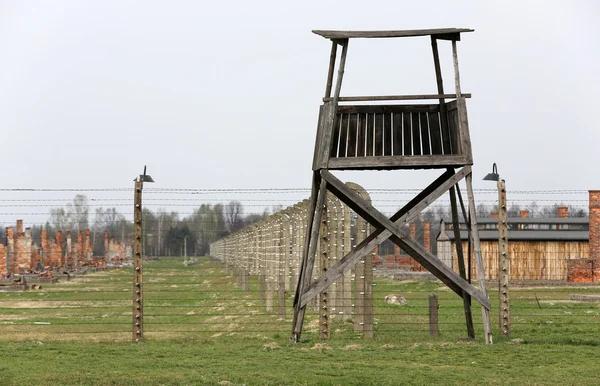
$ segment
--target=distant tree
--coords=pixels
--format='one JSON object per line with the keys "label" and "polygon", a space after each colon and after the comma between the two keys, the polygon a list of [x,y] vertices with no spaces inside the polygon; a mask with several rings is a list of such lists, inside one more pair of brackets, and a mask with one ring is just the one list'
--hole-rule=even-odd
{"label": "distant tree", "polygon": [[225,210],[225,217],[227,228],[230,232],[237,231],[243,227],[243,211],[244,213],[243,205],[238,201],[232,201],[226,205]]}
{"label": "distant tree", "polygon": [[70,227],[72,230],[79,231],[89,228],[89,208],[88,201],[86,196],[81,194],[77,194],[74,199],[72,203],[67,204],[67,211],[71,225]]}

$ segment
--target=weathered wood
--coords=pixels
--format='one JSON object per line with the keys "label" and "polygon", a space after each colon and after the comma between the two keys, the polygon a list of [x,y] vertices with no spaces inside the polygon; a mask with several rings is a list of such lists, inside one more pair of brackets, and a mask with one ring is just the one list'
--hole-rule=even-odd
{"label": "weathered wood", "polygon": [[[320,269],[323,275],[327,270],[329,265],[328,257],[330,242],[328,224],[328,216],[330,216],[330,211],[327,210],[327,205],[323,205],[321,212],[320,236],[319,240],[320,244]],[[329,312],[330,312],[328,300],[328,290],[327,288],[320,292],[319,301],[319,337],[322,339],[329,339]]]}
{"label": "weathered wood", "polygon": [[412,131],[412,155],[422,155],[421,148],[420,128],[419,119],[419,115],[416,113],[411,113]]}
{"label": "weathered wood", "polygon": [[[341,121],[342,121],[339,116],[338,116],[335,122],[336,123],[332,129],[332,137],[330,151],[330,157],[337,157],[339,153],[340,138],[341,134]],[[323,106],[320,108],[323,109]]]}
{"label": "weathered wood", "polygon": [[335,90],[331,103],[325,103],[324,106],[325,109],[323,118],[324,122],[320,132],[317,137],[317,143],[314,149],[320,153],[315,155],[315,161],[313,164],[313,170],[317,170],[321,168],[325,168],[331,152],[332,144],[333,127],[336,123],[337,116],[336,111],[342,83],[348,47],[348,40],[342,41],[342,51],[339,64]]}
{"label": "weathered wood", "polygon": [[[477,273],[477,277],[480,288],[480,292],[487,300],[488,298],[484,270],[481,253],[480,239],[479,238],[475,203],[472,185],[472,172],[466,176],[465,180],[467,188],[469,207],[469,213],[471,220],[471,228],[474,230],[471,234]],[[482,315],[484,330],[485,340],[488,345],[493,343],[490,314],[490,307],[483,306],[483,303],[479,302],[482,304]]]}
{"label": "weathered wood", "polygon": [[375,141],[374,146],[375,144],[374,156],[383,156],[383,114],[375,114],[375,119],[374,123],[375,127]]}
{"label": "weathered wood", "polygon": [[[455,174],[452,170],[448,170],[435,180],[414,198],[389,219],[398,226],[401,227],[416,216],[423,210],[443,194],[452,186],[462,179],[471,171],[471,167],[465,167]],[[359,259],[363,258],[371,250],[390,237],[391,232],[383,229],[376,229],[368,235],[366,239],[359,244],[356,249],[349,254],[347,254],[332,267],[328,271],[324,276],[311,285],[310,290],[305,293],[302,297],[303,302],[308,301],[331,283],[335,281],[343,272],[353,266]]]}
{"label": "weathered wood", "polygon": [[298,301],[295,305],[295,312],[291,338],[292,342],[298,342],[301,336],[306,304],[301,304],[300,298],[306,291],[310,285],[315,256],[319,238],[321,215],[321,211],[326,195],[328,183],[320,179],[317,182],[318,190],[315,201],[315,205],[311,209],[313,213],[312,218],[312,225],[310,228],[310,233],[307,232],[307,240],[308,246],[307,251],[304,255],[303,261],[305,261],[299,282],[298,296],[297,297]]}
{"label": "weathered wood", "polygon": [[[457,98],[457,94],[448,94],[440,93],[438,94],[429,94],[407,95],[398,95],[376,96],[347,96],[338,98],[338,102],[356,102],[379,101],[409,100],[419,100],[442,99],[446,99]],[[332,97],[326,97],[322,100],[326,102],[334,100]],[[471,98],[472,94],[466,93],[461,96],[467,98]]]}
{"label": "weathered wood", "polygon": [[348,122],[348,138],[347,157],[356,157],[357,137],[357,114],[348,114],[349,117]]}
{"label": "weathered wood", "polygon": [[459,142],[460,149],[462,154],[472,159],[471,145],[466,110],[466,103],[461,91],[460,82],[460,75],[458,62],[456,41],[452,41],[453,64],[455,76],[455,90],[458,98],[456,98],[458,110],[457,125],[458,133],[460,137]]}
{"label": "weathered wood", "polygon": [[438,314],[439,306],[438,298],[437,294],[433,293],[433,294],[429,295],[429,330],[430,336],[435,336],[435,337],[439,336]]}
{"label": "weathered wood", "polygon": [[458,126],[459,138],[461,150],[461,155],[465,156],[472,164],[472,152],[468,122],[466,108],[466,103],[463,97],[458,100],[458,109],[457,107],[458,118],[457,116]]}
{"label": "weathered wood", "polygon": [[[445,100],[444,98],[439,98],[440,115],[441,119],[440,118],[442,136],[443,150],[443,154],[452,154],[450,147],[450,141],[447,124],[447,112]],[[439,94],[444,94],[443,81],[441,70],[437,40],[435,36],[431,36],[431,43],[434,62],[434,66],[436,77],[437,88]]]}
{"label": "weathered wood", "polygon": [[[317,202],[318,193],[320,189],[321,179],[319,172],[313,172],[313,178],[311,192],[307,210],[307,219],[305,227],[306,227],[304,234],[309,235],[311,234],[314,215]],[[294,300],[294,306],[298,308],[298,304],[304,284],[304,272],[306,267],[308,247],[310,242],[310,237],[305,237],[303,241],[302,259],[300,265],[300,269],[298,275],[298,282]]]}
{"label": "weathered wood", "polygon": [[[467,333],[469,338],[475,338],[475,335],[471,310],[471,300],[469,295],[464,290],[461,295],[463,299],[463,305],[466,321]],[[455,192],[455,188],[451,187],[449,191],[454,235],[455,235],[455,240],[461,240],[460,235],[460,226]],[[456,242],[455,247],[457,255],[459,271],[459,275],[464,279],[467,280],[465,269],[463,248],[462,247],[462,242]]]}
{"label": "weathered wood", "polygon": [[397,156],[401,156],[403,153],[403,144],[402,121],[402,113],[393,113],[393,119],[392,117],[393,123],[392,127],[393,135],[393,155]]}
{"label": "weathered wood", "polygon": [[429,129],[428,118],[426,113],[419,113],[420,125],[421,133],[422,155],[430,155],[432,154],[430,146],[430,134]]}
{"label": "weathered wood", "polygon": [[349,123],[348,114],[342,114],[339,119],[340,123],[339,127],[340,135],[338,152],[337,157],[346,157],[347,152]]}
{"label": "weathered wood", "polygon": [[[459,35],[462,33],[473,32],[473,29],[463,28],[444,28],[440,29],[428,29],[406,30],[391,30],[369,31],[350,31],[328,30],[314,30],[311,32],[329,39],[367,38],[384,38],[407,37],[425,36],[434,35]],[[454,38],[459,38],[459,36]]]}
{"label": "weathered wood", "polygon": [[392,141],[391,118],[391,114],[383,114],[383,139],[384,143],[383,154],[385,156],[392,156]]}
{"label": "weathered wood", "polygon": [[[328,158],[329,158],[329,154],[324,157],[325,152],[330,152],[331,143],[329,148],[324,148],[324,138],[326,131],[326,125],[329,118],[330,111],[332,107],[330,103],[326,103],[320,107],[319,112],[317,128],[317,132],[314,150],[313,163],[313,170],[318,170],[324,163],[325,165]],[[329,134],[333,136],[333,133]]]}
{"label": "weathered wood", "polygon": [[412,105],[400,104],[398,105],[340,105],[337,110],[338,114],[342,113],[346,114],[359,113],[357,114],[376,113],[387,114],[400,113],[423,112],[439,112],[439,104],[426,104]]}
{"label": "weathered wood", "polygon": [[445,153],[449,154],[457,154],[461,154],[459,145],[458,136],[457,110],[447,111],[447,138],[449,139],[450,149],[450,153],[445,150]]}
{"label": "weathered wood", "polygon": [[396,156],[392,156],[341,158],[333,158],[329,160],[328,169],[364,170],[371,169],[417,169],[436,168],[459,167],[473,164],[464,155],[420,155]]}
{"label": "weathered wood", "polygon": [[374,114],[366,114],[366,125],[367,129],[366,144],[366,156],[371,157],[369,156],[373,156],[374,152]]}
{"label": "weathered wood", "polygon": [[334,72],[335,68],[335,63],[337,55],[337,43],[333,40],[331,50],[329,63],[327,80],[326,84],[325,97],[329,97],[331,96],[331,92]]}
{"label": "weathered wood", "polygon": [[499,236],[498,245],[498,275],[499,297],[499,327],[502,334],[506,336],[510,335],[511,324],[510,311],[510,263],[508,245],[508,226],[507,211],[506,190],[505,181],[501,179],[497,182],[498,192],[498,201],[499,205],[498,212],[498,232]]}
{"label": "weathered wood", "polygon": [[321,170],[321,176],[327,183],[329,190],[337,196],[340,200],[348,205],[360,216],[361,216],[375,227],[383,227],[392,233],[391,239],[416,260],[427,268],[435,276],[447,284],[451,283],[461,288],[475,298],[489,311],[490,306],[489,299],[463,279],[423,247],[415,241],[411,239],[407,232],[397,227],[393,222],[360,198],[358,194],[345,186],[342,182],[326,170]]}
{"label": "weathered wood", "polygon": [[404,157],[411,156],[413,155],[412,148],[412,139],[411,120],[410,113],[404,113],[402,118],[403,120],[403,153]]}
{"label": "weathered wood", "polygon": [[356,152],[357,157],[361,157],[365,156],[366,140],[366,120],[367,114],[358,114],[358,125],[357,129],[358,133],[357,142],[357,154]]}
{"label": "weathered wood", "polygon": [[439,117],[439,114],[435,113],[428,114],[430,134],[431,134],[431,155],[439,155],[443,154],[443,151],[441,135],[441,129]]}
{"label": "weathered wood", "polygon": [[287,222],[287,217],[285,214],[280,217],[279,228],[279,235],[278,242],[279,240],[278,250],[278,270],[277,274],[278,280],[278,316],[280,319],[284,319],[286,315],[285,308],[285,277],[287,272],[286,267],[286,261],[289,265],[289,225]]}

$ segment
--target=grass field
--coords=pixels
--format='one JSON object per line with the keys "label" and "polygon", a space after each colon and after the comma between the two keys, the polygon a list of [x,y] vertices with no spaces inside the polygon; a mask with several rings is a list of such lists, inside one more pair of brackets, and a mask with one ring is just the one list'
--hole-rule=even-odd
{"label": "grass field", "polygon": [[[334,320],[330,341],[320,341],[316,332],[317,314],[308,312],[302,343],[290,344],[291,310],[288,305],[285,319],[278,318],[276,302],[273,311],[266,311],[258,292],[258,283],[253,279],[249,292],[243,292],[218,264],[203,258],[199,264],[184,267],[181,259],[162,259],[145,265],[145,343],[131,343],[131,274],[125,269],[93,273],[65,283],[44,286],[42,290],[0,293],[0,384],[96,384],[100,385],[161,384],[320,384],[328,385],[369,384],[597,384],[597,364],[600,359],[600,320],[598,303],[572,302],[568,300],[571,293],[599,294],[599,287],[536,287],[515,289],[511,292],[513,326],[510,338],[499,337],[495,326],[495,345],[487,346],[480,341],[464,342],[459,339],[466,334],[461,300],[437,282],[397,282],[377,278],[375,290],[375,339],[367,341],[354,332],[350,321]],[[440,297],[440,338],[428,336],[427,296],[435,291]],[[387,305],[382,298],[388,294],[402,295],[408,300],[405,306]],[[478,337],[481,333],[480,309],[474,304],[473,309]],[[490,293],[495,310],[495,294]]]}

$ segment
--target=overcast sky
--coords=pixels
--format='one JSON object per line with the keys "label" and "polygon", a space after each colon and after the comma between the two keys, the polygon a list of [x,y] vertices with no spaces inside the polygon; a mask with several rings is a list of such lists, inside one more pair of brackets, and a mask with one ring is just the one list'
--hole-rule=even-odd
{"label": "overcast sky", "polygon": [[[480,180],[496,162],[510,189],[600,189],[600,115],[597,108],[600,97],[600,3],[593,1],[342,1],[338,2],[318,1],[46,1],[0,0],[0,151],[3,161],[1,188],[128,188],[145,163],[160,188],[309,188],[318,107],[324,92],[330,42],[310,32],[314,29],[341,29],[358,30],[466,27],[476,31],[463,35],[458,50],[463,91],[474,95],[467,103],[475,163],[475,188],[494,187]],[[358,95],[436,93],[430,41],[426,38],[351,41],[342,94]],[[365,172],[348,176],[368,188],[423,188],[436,174],[424,172]],[[450,43],[440,42],[446,90],[453,90]]]}

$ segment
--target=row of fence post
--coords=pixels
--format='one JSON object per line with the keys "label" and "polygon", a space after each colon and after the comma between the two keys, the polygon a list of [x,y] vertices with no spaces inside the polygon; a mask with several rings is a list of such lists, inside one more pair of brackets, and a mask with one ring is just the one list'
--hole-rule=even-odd
{"label": "row of fence post", "polygon": [[[294,205],[267,217],[211,244],[210,255],[224,263],[228,274],[234,276],[242,291],[252,291],[250,277],[258,277],[259,296],[267,312],[274,312],[276,297],[277,301],[277,313],[280,318],[286,318],[286,300],[294,298],[304,250],[308,215],[308,199]],[[319,336],[324,339],[329,338],[331,320],[353,322],[355,332],[361,332],[365,338],[373,338],[373,271],[372,254],[369,254],[352,269],[347,271],[310,303],[310,307],[317,311],[319,316]],[[352,250],[370,233],[369,225],[332,194],[328,194],[323,210],[323,217],[320,236],[312,281]]]}

